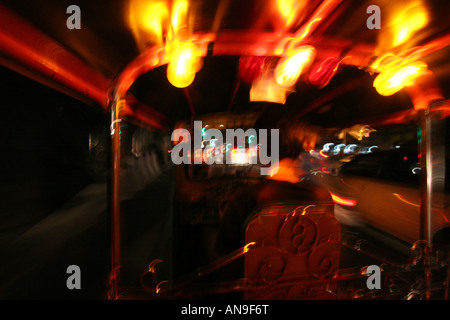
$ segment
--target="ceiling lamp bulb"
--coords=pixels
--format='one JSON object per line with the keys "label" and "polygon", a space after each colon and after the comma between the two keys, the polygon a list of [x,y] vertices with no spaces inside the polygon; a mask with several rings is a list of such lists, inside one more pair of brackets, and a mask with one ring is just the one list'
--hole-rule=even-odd
{"label": "ceiling lamp bulb", "polygon": [[190,42],[177,42],[170,47],[170,61],[167,68],[167,78],[172,85],[178,88],[184,88],[190,85],[194,81],[195,75],[201,68],[201,56],[196,46]]}
{"label": "ceiling lamp bulb", "polygon": [[303,70],[311,63],[315,56],[315,48],[311,46],[302,46],[293,51],[293,53],[289,55],[282,58],[278,63],[275,69],[275,79],[278,84],[283,87],[290,87],[294,85],[298,80]]}
{"label": "ceiling lamp bulb", "polygon": [[413,85],[416,79],[424,74],[427,70],[427,66],[424,62],[418,61],[414,61],[389,69],[383,70],[375,79],[373,84],[375,88],[379,94],[385,96],[389,96],[394,94],[399,91],[405,87]]}

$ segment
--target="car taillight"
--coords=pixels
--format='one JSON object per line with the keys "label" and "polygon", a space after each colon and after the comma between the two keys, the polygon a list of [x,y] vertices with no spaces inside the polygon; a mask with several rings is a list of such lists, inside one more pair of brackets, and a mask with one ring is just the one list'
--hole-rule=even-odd
{"label": "car taillight", "polygon": [[330,193],[330,194],[334,203],[345,206],[356,206],[357,202],[356,200],[352,199],[345,198],[337,195],[331,192]]}

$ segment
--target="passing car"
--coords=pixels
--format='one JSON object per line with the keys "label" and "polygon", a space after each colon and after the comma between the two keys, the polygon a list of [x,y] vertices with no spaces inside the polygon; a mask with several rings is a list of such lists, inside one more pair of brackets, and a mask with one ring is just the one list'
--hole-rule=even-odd
{"label": "passing car", "polygon": [[[344,164],[335,171],[322,177],[323,182],[330,192],[335,203],[336,218],[342,223],[355,226],[369,226],[404,242],[411,244],[420,239],[420,203],[421,199],[420,182],[421,170],[417,151],[411,150],[394,149],[392,150],[380,151],[356,156],[354,159]],[[448,180],[447,185],[442,191],[435,195],[432,207],[432,223],[433,243],[441,243],[448,244],[450,231],[450,190],[448,190]]]}

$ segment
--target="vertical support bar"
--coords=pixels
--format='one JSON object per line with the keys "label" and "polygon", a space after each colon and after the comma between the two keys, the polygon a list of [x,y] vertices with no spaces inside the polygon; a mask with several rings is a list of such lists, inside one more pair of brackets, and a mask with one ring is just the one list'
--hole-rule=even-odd
{"label": "vertical support bar", "polygon": [[431,209],[432,195],[431,184],[432,168],[430,165],[432,161],[431,139],[432,133],[431,125],[430,108],[423,111],[421,127],[420,149],[421,181],[421,192],[420,215],[421,219],[420,232],[420,239],[427,241],[427,245],[430,246],[432,241],[430,228],[431,224]]}
{"label": "vertical support bar", "polygon": [[421,169],[420,192],[421,197],[420,208],[420,238],[423,242],[424,246],[423,251],[424,275],[425,297],[426,300],[430,300],[431,296],[429,288],[431,283],[430,264],[430,253],[432,240],[431,237],[431,212],[432,196],[431,183],[432,169],[431,165],[432,161],[431,138],[432,134],[431,124],[430,109],[423,110],[421,127],[420,148],[420,154],[419,152]]}
{"label": "vertical support bar", "polygon": [[430,254],[433,247],[433,228],[434,224],[433,217],[433,205],[442,201],[441,197],[444,185],[445,167],[445,135],[443,121],[441,113],[436,107],[441,103],[437,101],[430,104],[429,108],[423,111],[420,142],[420,159],[422,176],[421,177],[421,197],[420,212],[421,222],[420,237],[425,243],[424,253],[426,296],[427,300],[431,298],[430,286],[431,280],[431,269],[430,271],[431,258]]}
{"label": "vertical support bar", "polygon": [[432,214],[433,210],[433,203],[437,203],[442,202],[442,193],[444,189],[445,165],[445,127],[444,120],[439,109],[440,102],[436,101],[429,109],[425,110],[422,118],[420,152],[420,158],[422,171],[421,190],[422,201],[421,204],[421,239],[427,241],[430,247],[433,245],[433,218]]}
{"label": "vertical support bar", "polygon": [[425,73],[415,81],[415,85],[404,87],[412,101],[415,110],[421,111],[421,132],[419,137],[420,145],[420,150],[419,154],[420,158],[421,173],[420,194],[421,198],[420,207],[420,239],[413,245],[421,244],[425,274],[424,273],[425,297],[428,301],[431,297],[431,252],[433,248],[433,205],[438,199],[438,191],[440,187],[439,180],[445,177],[441,169],[443,163],[445,169],[445,139],[442,130],[442,111],[439,109],[444,101],[443,94],[433,73],[430,71]]}
{"label": "vertical support bar", "polygon": [[120,280],[121,258],[121,212],[120,189],[120,175],[121,159],[120,136],[120,122],[122,121],[121,116],[125,106],[125,99],[119,97],[114,100],[114,103],[111,109],[111,133],[112,137],[111,141],[112,145],[111,149],[112,165],[111,212],[111,264],[110,287],[110,291],[108,295],[110,299],[117,300],[120,296],[119,290]]}

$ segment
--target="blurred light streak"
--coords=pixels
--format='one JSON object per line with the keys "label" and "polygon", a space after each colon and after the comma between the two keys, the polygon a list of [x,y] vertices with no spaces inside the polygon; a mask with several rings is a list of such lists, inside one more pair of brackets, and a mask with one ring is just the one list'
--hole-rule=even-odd
{"label": "blurred light streak", "polygon": [[295,34],[293,43],[295,44],[299,41],[304,39],[315,30],[318,26],[318,22],[323,20],[335,10],[342,1],[343,0],[325,0],[320,5],[310,18],[308,22],[301,28]]}
{"label": "blurred light streak", "polygon": [[356,206],[357,203],[356,200],[344,198],[335,194],[331,192],[330,193],[330,194],[334,203],[345,206]]}
{"label": "blurred light streak", "polygon": [[258,101],[271,102],[275,103],[284,104],[288,95],[293,91],[291,89],[280,86],[275,80],[274,76],[273,67],[268,67],[264,71],[262,75],[252,83],[249,94],[250,100],[252,102]]}
{"label": "blurred light streak", "polygon": [[256,242],[251,242],[249,243],[244,246],[243,253],[247,253],[250,249],[250,248],[256,244]]}
{"label": "blurred light streak", "polygon": [[293,22],[292,21],[293,15],[291,15],[292,9],[293,9],[294,1],[292,0],[277,0],[276,3],[278,11],[284,19],[287,26],[288,25]]}
{"label": "blurred light streak", "polygon": [[[314,32],[319,25],[319,23],[329,15],[343,0],[324,0],[319,6],[311,16],[307,22],[303,24],[303,26],[297,30],[293,37],[286,37],[281,40],[277,48],[275,48],[275,52],[279,55],[283,55],[285,57],[290,57],[294,56],[297,52],[296,46],[300,44],[305,40]],[[289,12],[289,8],[291,7],[291,1],[281,1],[277,1],[277,7],[280,13],[283,15],[291,16],[294,12]]]}
{"label": "blurred light streak", "polygon": [[296,46],[302,42],[312,31],[312,25],[322,20],[322,18],[314,18],[307,23],[305,27],[300,29],[293,37],[287,37],[283,38],[279,44],[275,49],[275,54],[278,55],[287,57],[295,55],[297,53],[298,49]]}
{"label": "blurred light streak", "polygon": [[395,56],[391,54],[386,54],[375,61],[372,67],[378,70],[380,73],[374,81],[374,86],[379,94],[386,96],[391,96],[405,87],[414,85],[415,80],[427,72],[427,64],[421,61],[412,61],[411,59]]}
{"label": "blurred light streak", "polygon": [[325,87],[331,80],[338,70],[341,63],[344,59],[351,58],[349,55],[341,59],[339,59],[334,57],[330,57],[326,59],[321,62],[314,65],[313,68],[309,74],[308,78],[308,82],[313,85],[321,88]]}
{"label": "blurred light streak", "polygon": [[168,2],[164,0],[148,1],[142,0],[132,0],[129,2],[128,13],[128,22],[139,48],[142,50],[147,46],[149,42],[155,44],[162,44],[164,41],[164,35],[165,28],[168,24],[170,16]]}
{"label": "blurred light streak", "polygon": [[1,62],[9,68],[34,80],[82,101],[88,104],[96,104],[107,110],[108,89],[111,85],[111,80],[94,69],[51,38],[12,11],[0,2],[0,42]]}
{"label": "blurred light streak", "polygon": [[427,11],[423,6],[420,1],[415,1],[395,15],[392,22],[394,30],[394,34],[393,45],[395,47],[404,43],[417,31],[426,26],[428,22]]}
{"label": "blurred light streak", "polygon": [[427,9],[422,0],[412,0],[408,1],[398,1],[387,4],[384,6],[385,10],[384,18],[386,22],[382,22],[384,26],[381,30],[378,41],[379,43],[379,49],[381,52],[395,48],[405,44],[420,30],[424,28],[429,23],[429,14]]}
{"label": "blurred light streak", "polygon": [[326,151],[324,150],[320,150],[319,153],[322,157],[326,158],[330,157],[324,153]]}
{"label": "blurred light streak", "polygon": [[276,175],[278,173],[279,169],[279,168],[280,167],[276,166],[272,168],[269,173],[270,177],[274,177],[274,175]]}
{"label": "blurred light streak", "polygon": [[306,28],[296,35],[292,41],[290,46],[289,49],[293,49],[294,46],[300,41],[306,38],[312,31],[313,30],[312,25],[313,25],[322,20],[322,18],[318,18],[314,18],[314,19],[306,25]]}
{"label": "blurred light streak", "polygon": [[358,146],[355,144],[351,144],[347,145],[344,149],[344,154],[350,154],[348,153],[353,154],[355,152],[355,148]]}
{"label": "blurred light streak", "polygon": [[276,8],[279,13],[283,19],[284,23],[285,23],[285,27],[288,27],[292,25],[295,20],[298,16],[300,12],[305,6],[307,3],[307,1],[289,0],[276,0]]}
{"label": "blurred light streak", "polygon": [[381,68],[382,70],[380,74],[375,78],[373,85],[379,94],[386,96],[390,96],[404,88],[408,86],[412,86],[417,78],[424,74],[427,70],[427,66],[424,62],[420,61],[412,61],[410,62],[400,62],[397,66],[396,62],[392,63],[387,66]]}
{"label": "blurred light streak", "polygon": [[407,200],[403,195],[395,193],[392,194],[401,201],[407,204],[417,207],[419,207],[419,204],[414,203]]}
{"label": "blurred light streak", "polygon": [[186,25],[187,21],[188,5],[188,1],[186,0],[176,0],[173,5],[171,19],[172,27],[175,34],[179,31],[179,29]]}
{"label": "blurred light streak", "polygon": [[214,34],[219,32],[220,26],[222,22],[223,18],[228,10],[230,4],[230,0],[220,0],[216,12],[213,22],[212,27],[212,31]]}
{"label": "blurred light streak", "polygon": [[405,90],[410,97],[413,104],[415,110],[424,110],[429,108],[433,102],[439,100],[443,100],[444,96],[442,91],[439,85],[435,75],[430,71],[424,73],[421,77],[416,80],[413,86],[406,87]]}
{"label": "blurred light streak", "polygon": [[450,46],[450,34],[446,34],[432,40],[425,44],[420,46],[414,47],[408,50],[404,55],[407,55],[409,58],[417,60],[421,59],[426,56],[438,51],[448,46]]}
{"label": "blurred light streak", "polygon": [[177,40],[172,43],[168,44],[166,53],[170,62],[169,63],[167,69],[167,78],[172,85],[179,88],[184,88],[190,85],[194,80],[196,72],[198,72],[201,67],[201,53],[193,43],[189,41],[179,41]]}
{"label": "blurred light streak", "polygon": [[266,62],[267,58],[263,56],[241,56],[239,59],[239,65],[238,69],[239,73],[239,77],[246,83],[252,83],[261,76],[266,66]]}
{"label": "blurred light streak", "polygon": [[377,57],[377,59],[371,64],[371,68],[375,70],[382,71],[381,66],[384,61],[388,61],[390,58],[395,57],[394,53],[390,52],[389,52]]}
{"label": "blurred light streak", "polygon": [[283,87],[290,87],[294,85],[297,81],[301,74],[304,68],[308,66],[315,57],[315,48],[311,46],[300,46],[295,52],[288,56],[281,59],[278,63],[275,69],[275,79],[278,84]]}

